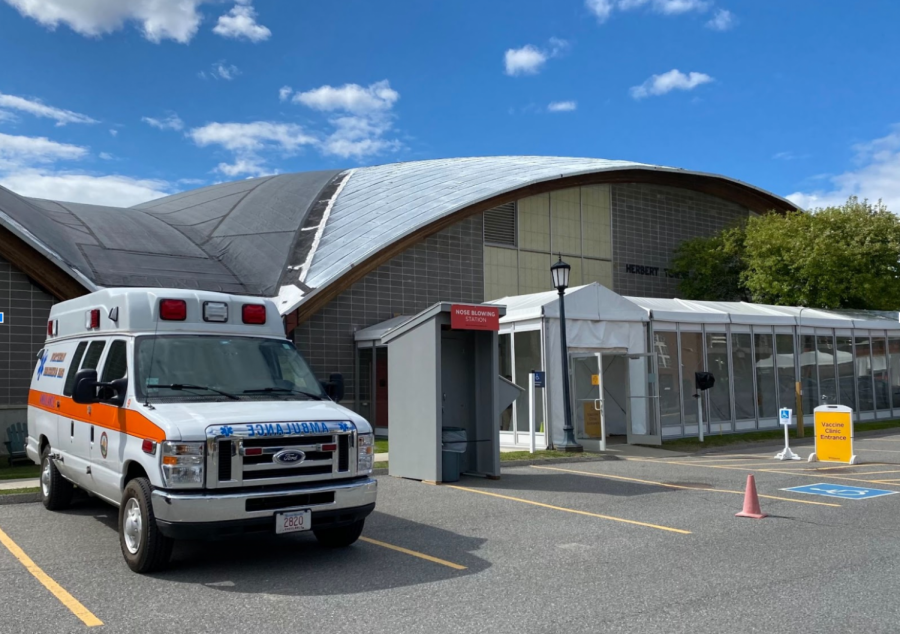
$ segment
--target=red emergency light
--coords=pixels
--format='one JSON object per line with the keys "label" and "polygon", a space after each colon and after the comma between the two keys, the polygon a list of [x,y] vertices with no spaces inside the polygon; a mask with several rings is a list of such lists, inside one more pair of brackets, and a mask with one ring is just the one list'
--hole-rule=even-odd
{"label": "red emergency light", "polygon": [[252,447],[250,448],[244,448],[244,456],[255,456],[263,454],[263,447]]}
{"label": "red emergency light", "polygon": [[99,329],[100,325],[100,309],[93,309],[88,311],[85,315],[85,327],[88,329]]}
{"label": "red emergency light", "polygon": [[255,304],[244,304],[242,307],[242,319],[244,324],[266,324],[266,309],[265,305]]}
{"label": "red emergency light", "polygon": [[179,321],[186,321],[186,300],[170,299],[163,299],[160,301],[159,310],[160,318],[164,320]]}

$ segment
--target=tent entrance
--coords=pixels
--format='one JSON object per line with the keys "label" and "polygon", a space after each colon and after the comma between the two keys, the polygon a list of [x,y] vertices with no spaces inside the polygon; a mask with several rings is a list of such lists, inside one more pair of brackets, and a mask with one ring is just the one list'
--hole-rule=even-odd
{"label": "tent entrance", "polygon": [[570,352],[570,365],[573,405],[573,420],[576,440],[589,451],[605,451],[607,439],[611,436],[625,437],[629,426],[630,412],[628,360],[625,354],[594,352]]}

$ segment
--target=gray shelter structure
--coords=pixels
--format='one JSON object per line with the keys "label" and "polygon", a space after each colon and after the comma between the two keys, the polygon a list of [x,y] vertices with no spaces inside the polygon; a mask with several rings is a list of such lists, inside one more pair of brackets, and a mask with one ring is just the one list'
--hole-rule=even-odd
{"label": "gray shelter structure", "polygon": [[[435,482],[442,481],[442,434],[445,427],[465,430],[466,444],[462,468],[465,472],[492,477],[500,477],[499,448],[499,414],[515,397],[499,378],[497,332],[492,330],[455,330],[451,328],[451,303],[440,303],[392,328],[380,337],[387,348],[389,363],[389,382],[400,397],[391,398],[389,407],[392,427],[389,475]],[[506,312],[500,307],[499,314]]]}
{"label": "gray shelter structure", "polygon": [[0,327],[0,438],[7,424],[24,421],[28,389],[51,305],[104,287],[127,286],[191,288],[273,297],[284,319],[286,331],[322,381],[335,372],[346,376],[346,404],[373,422],[381,435],[388,435],[390,425],[387,350],[384,345],[361,346],[353,334],[400,315],[415,315],[438,302],[476,303],[549,290],[549,266],[559,252],[572,265],[571,286],[596,282],[622,295],[674,298],[678,281],[667,272],[673,250],[685,239],[706,236],[751,216],[797,209],[789,200],[733,178],[663,166],[596,158],[498,156],[451,158],[268,176],[212,185],[128,207],[93,205],[26,197],[0,187],[0,311],[6,316]]}

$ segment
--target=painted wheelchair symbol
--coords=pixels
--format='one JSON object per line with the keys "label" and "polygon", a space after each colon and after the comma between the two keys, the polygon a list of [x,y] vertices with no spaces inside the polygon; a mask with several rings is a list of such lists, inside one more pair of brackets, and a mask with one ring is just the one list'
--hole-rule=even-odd
{"label": "painted wheelchair symbol", "polygon": [[832,495],[841,495],[848,496],[852,495],[859,496],[864,496],[869,493],[869,489],[832,489],[810,488],[810,491],[820,492]]}

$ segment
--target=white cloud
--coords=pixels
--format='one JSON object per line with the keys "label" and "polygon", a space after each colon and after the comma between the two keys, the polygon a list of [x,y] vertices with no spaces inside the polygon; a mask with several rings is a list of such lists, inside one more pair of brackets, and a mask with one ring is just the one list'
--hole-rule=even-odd
{"label": "white cloud", "polygon": [[601,24],[607,21],[615,10],[625,12],[649,6],[653,12],[665,15],[677,15],[692,12],[706,12],[712,5],[712,0],[585,0],[585,6],[597,19]]}
{"label": "white cloud", "polygon": [[642,84],[631,88],[630,93],[633,98],[638,100],[651,96],[660,96],[675,90],[689,91],[703,84],[712,82],[713,78],[703,73],[693,72],[685,74],[676,69],[659,75],[653,75]]}
{"label": "white cloud", "polygon": [[724,9],[717,9],[713,17],[704,25],[708,28],[718,31],[726,31],[732,29],[737,24],[737,20],[732,12]]}
{"label": "white cloud", "polygon": [[267,40],[271,35],[270,29],[256,22],[256,12],[252,5],[251,0],[238,0],[234,7],[226,14],[219,17],[217,25],[213,28],[213,32],[223,37],[237,39],[246,39],[253,42],[259,42]]}
{"label": "white cloud", "polygon": [[577,101],[559,101],[557,102],[551,102],[547,107],[548,112],[569,112],[577,110]]}
{"label": "white cloud", "polygon": [[85,124],[98,123],[94,119],[79,113],[50,106],[36,100],[0,93],[0,107],[22,111],[38,117],[49,118],[55,120],[59,126],[69,123],[80,123]]}
{"label": "white cloud", "polygon": [[184,123],[177,114],[173,113],[163,119],[158,119],[150,117],[142,117],[141,120],[151,126],[161,130],[172,130],[179,131],[184,128]]}
{"label": "white cloud", "polygon": [[308,91],[293,95],[293,102],[302,104],[313,109],[323,111],[345,111],[357,114],[363,115],[390,110],[399,98],[399,93],[392,89],[386,79],[365,87],[355,84],[348,84],[338,87],[327,85]]}
{"label": "white cloud", "polygon": [[260,156],[260,152],[275,152],[285,156],[293,155],[304,146],[317,145],[320,141],[297,124],[258,121],[249,123],[211,123],[205,126],[190,130],[187,134],[197,145],[203,147],[217,145],[233,153],[236,160],[233,164],[222,163],[217,167],[217,171],[232,177],[244,174],[251,175],[262,175],[270,172],[266,167],[264,159]]}
{"label": "white cloud", "polygon": [[854,161],[859,167],[835,176],[828,176],[830,184],[828,188],[804,192],[798,191],[786,197],[803,209],[843,204],[851,196],[856,196],[874,201],[880,199],[895,213],[900,214],[900,124],[894,124],[886,136],[853,147],[855,154]]}
{"label": "white cloud", "polygon": [[390,120],[384,117],[342,116],[329,120],[336,129],[321,142],[320,149],[323,154],[358,159],[368,156],[401,149],[403,144],[397,139],[385,139],[384,136],[392,127]]}
{"label": "white cloud", "polygon": [[216,80],[221,79],[229,81],[241,74],[239,68],[232,64],[228,64],[224,61],[220,61],[212,64],[210,72],[202,71],[198,72],[198,76],[203,79],[207,79],[211,78]]}
{"label": "white cloud", "polygon": [[17,120],[17,118],[15,114],[4,110],[0,110],[0,122],[13,122]]}
{"label": "white cloud", "polygon": [[100,159],[107,160],[112,160],[114,159],[113,155],[110,154],[106,152],[102,152],[98,155]]}
{"label": "white cloud", "polygon": [[44,137],[33,137],[9,135],[0,133],[0,171],[6,171],[19,169],[36,164],[49,163],[61,160],[77,160],[85,157],[89,153],[85,147],[56,142]]}
{"label": "white cloud", "polygon": [[72,172],[51,172],[31,169],[8,174],[0,174],[0,185],[5,187],[23,196],[65,201],[114,206],[131,206],[170,194],[169,184],[164,181],[152,179],[139,179],[118,175],[110,175],[98,176],[89,174]]}
{"label": "white cloud", "polygon": [[189,42],[197,31],[201,18],[197,9],[200,4],[208,0],[4,0],[26,16],[53,30],[63,23],[84,36],[96,37],[119,30],[127,23],[134,22],[140,27],[145,38],[156,43],[168,38],[184,44]]}
{"label": "white cloud", "polygon": [[279,91],[279,100],[283,102],[287,100],[290,96],[294,90],[289,86],[283,86]]}
{"label": "white cloud", "polygon": [[504,60],[506,74],[512,76],[538,73],[547,60],[547,55],[539,49],[530,44],[518,49],[507,49]]}
{"label": "white cloud", "polygon": [[118,136],[118,132],[119,133],[117,129],[109,129],[109,131],[110,135],[114,137]]}
{"label": "white cloud", "polygon": [[570,47],[569,43],[565,40],[553,37],[548,42],[547,48],[541,48],[528,44],[518,49],[509,49],[505,52],[504,59],[505,74],[512,76],[538,74],[548,59],[558,57],[565,53]]}

